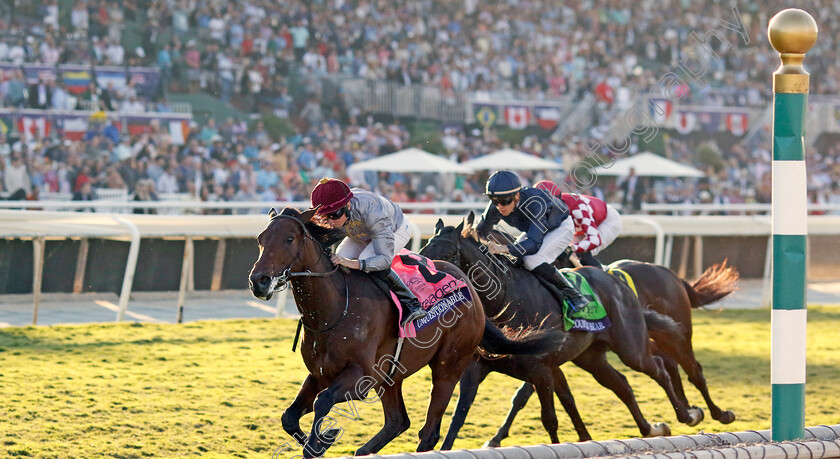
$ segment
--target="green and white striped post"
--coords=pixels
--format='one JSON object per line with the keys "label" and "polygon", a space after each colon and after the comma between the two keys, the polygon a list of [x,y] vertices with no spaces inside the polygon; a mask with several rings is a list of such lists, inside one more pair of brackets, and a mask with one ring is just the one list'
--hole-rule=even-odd
{"label": "green and white striped post", "polygon": [[771,345],[772,418],[771,427],[773,441],[784,441],[804,438],[804,420],[806,365],[806,281],[807,215],[806,168],[804,158],[804,141],[809,75],[802,66],[804,55],[815,43],[817,36],[817,26],[812,16],[799,9],[786,9],[775,15],[768,24],[768,37],[771,44],[780,54],[781,64],[773,75],[774,102],[772,136],[772,225],[773,253]]}

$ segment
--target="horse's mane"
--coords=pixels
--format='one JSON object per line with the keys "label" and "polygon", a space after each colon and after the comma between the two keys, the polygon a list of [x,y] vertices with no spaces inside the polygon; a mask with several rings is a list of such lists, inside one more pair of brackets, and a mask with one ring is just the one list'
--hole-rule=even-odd
{"label": "horse's mane", "polygon": [[[343,229],[334,229],[319,225],[316,222],[308,221],[303,223],[305,227],[310,233],[314,239],[322,245],[322,248],[327,249],[344,238],[346,234]],[[299,220],[302,213],[295,208],[287,206],[277,215],[291,216]]]}
{"label": "horse's mane", "polygon": [[[461,232],[461,236],[466,240],[472,241],[482,246],[484,243],[478,235],[474,225],[470,222],[467,222]],[[514,242],[514,239],[508,234],[498,230],[494,229],[491,232],[492,239],[498,243],[509,244]],[[484,254],[488,257],[492,257],[507,266],[512,268],[516,266],[513,261],[509,256],[501,255],[494,255],[487,252]]]}

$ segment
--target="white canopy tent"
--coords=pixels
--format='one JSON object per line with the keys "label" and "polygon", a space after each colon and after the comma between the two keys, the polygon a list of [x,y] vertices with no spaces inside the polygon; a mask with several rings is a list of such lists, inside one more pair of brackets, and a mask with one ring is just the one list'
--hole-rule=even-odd
{"label": "white canopy tent", "polygon": [[630,168],[634,168],[637,176],[666,177],[703,177],[706,175],[700,170],[660,156],[649,152],[645,152],[636,155],[621,159],[610,165],[605,165],[594,169],[593,173],[597,176],[614,176],[623,177],[629,175]]}
{"label": "white canopy tent", "polygon": [[348,173],[353,173],[359,171],[376,171],[406,173],[416,172],[449,173],[459,173],[470,174],[472,170],[462,165],[437,155],[415,148],[409,148],[401,151],[353,164],[348,167]]}
{"label": "white canopy tent", "polygon": [[558,163],[525,153],[517,150],[507,148],[489,154],[472,159],[463,163],[463,165],[473,170],[558,170],[562,169],[562,165]]}

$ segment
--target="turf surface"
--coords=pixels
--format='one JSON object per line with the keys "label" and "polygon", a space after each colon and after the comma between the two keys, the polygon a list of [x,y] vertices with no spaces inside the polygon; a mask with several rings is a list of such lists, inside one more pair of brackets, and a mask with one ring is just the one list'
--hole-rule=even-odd
{"label": "turf surface", "polygon": [[[42,457],[172,457],[176,456],[241,457],[268,457],[290,439],[281,428],[280,417],[296,393],[306,373],[299,355],[289,352],[296,322],[289,320],[202,321],[183,325],[122,324],[10,328],[0,328],[0,455]],[[695,311],[694,345],[714,399],[722,408],[735,410],[738,419],[727,427],[708,418],[695,428],[678,424],[663,391],[649,378],[626,369],[611,356],[612,363],[628,377],[647,420],[669,422],[674,435],[770,428],[770,310],[726,310],[719,312]],[[813,307],[809,309],[806,426],[839,423],[840,414],[840,308]],[[627,410],[615,396],[573,365],[564,367],[581,413],[595,439],[625,438],[639,435]],[[486,379],[455,448],[475,448],[491,437],[503,419],[518,381],[495,373]],[[408,379],[404,390],[412,427],[381,452],[386,454],[415,450],[418,432],[423,423],[430,384],[430,373],[426,369]],[[335,413],[343,435],[328,455],[351,454],[382,426],[381,405],[357,403],[358,420]],[[532,399],[517,420],[505,445],[523,445],[546,442],[548,437],[541,426],[536,398]],[[561,441],[576,440],[569,420],[557,402]],[[690,402],[705,407],[699,394],[684,378]],[[455,398],[451,400],[443,428],[447,429]],[[310,427],[312,415],[303,418],[304,431]],[[277,457],[291,457],[300,451],[295,449]]]}

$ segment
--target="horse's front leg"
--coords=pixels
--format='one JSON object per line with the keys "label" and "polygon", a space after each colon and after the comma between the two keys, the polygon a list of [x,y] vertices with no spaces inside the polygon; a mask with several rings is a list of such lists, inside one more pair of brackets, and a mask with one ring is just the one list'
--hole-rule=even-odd
{"label": "horse's front leg", "polygon": [[370,440],[366,444],[356,451],[355,456],[362,456],[377,453],[386,445],[395,438],[407,430],[410,426],[410,422],[405,405],[402,392],[402,380],[392,382],[394,384],[387,384],[380,388],[382,395],[380,399],[384,411],[385,421],[383,428]]}
{"label": "horse's front leg", "polygon": [[310,373],[306,378],[302,384],[297,395],[291,405],[286,409],[281,417],[282,426],[286,432],[290,435],[301,445],[305,443],[307,438],[304,432],[301,430],[299,422],[302,416],[312,411],[313,407],[313,402],[318,392],[318,387],[315,379]]}
{"label": "horse's front leg", "polygon": [[327,415],[335,404],[348,400],[360,398],[367,394],[355,394],[357,384],[365,374],[359,366],[354,365],[346,368],[335,379],[330,386],[318,394],[313,404],[314,418],[311,433],[304,446],[303,458],[319,457],[325,454],[326,450],[335,442],[341,432],[341,429],[328,429],[321,432],[321,425]]}

